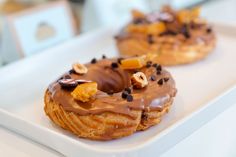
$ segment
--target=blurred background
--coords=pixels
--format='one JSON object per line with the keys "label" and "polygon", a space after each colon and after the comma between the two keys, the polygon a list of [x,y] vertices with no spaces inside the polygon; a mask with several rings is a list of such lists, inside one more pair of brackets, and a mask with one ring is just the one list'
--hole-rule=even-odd
{"label": "blurred background", "polygon": [[163,5],[167,4],[177,9],[187,8],[191,8],[195,6],[201,6],[202,10],[201,15],[211,22],[227,23],[232,24],[236,24],[236,0],[158,0],[0,0],[0,67],[21,59],[32,56],[37,53],[39,53],[46,49],[50,48],[79,36],[81,34],[95,30],[103,27],[116,26],[120,26],[126,23],[131,18],[130,11],[135,8],[143,11],[144,12],[149,12],[159,10]]}

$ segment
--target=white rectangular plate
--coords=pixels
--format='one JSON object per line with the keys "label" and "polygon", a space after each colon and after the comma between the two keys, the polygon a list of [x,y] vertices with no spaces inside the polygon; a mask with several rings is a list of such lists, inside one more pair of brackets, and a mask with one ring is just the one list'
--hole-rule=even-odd
{"label": "white rectangular plate", "polygon": [[102,54],[106,54],[109,58],[118,55],[112,35],[117,31],[113,29],[102,29],[79,37],[59,46],[12,64],[0,69],[0,124],[23,135],[52,148],[68,156],[84,156],[88,155],[99,156],[132,156],[155,156],[165,151],[174,145],[231,105],[235,102],[236,88],[236,65],[235,61],[236,57],[235,48],[236,39],[229,29],[221,26],[217,32],[218,42],[216,50],[204,60],[197,63],[169,68],[168,68],[176,80],[178,91],[175,101],[169,113],[165,116],[160,124],[151,128],[146,131],[135,133],[134,135],[116,140],[103,142],[97,141],[93,141],[79,138],[53,124],[44,113],[44,104],[43,100],[44,92],[48,85],[66,71],[71,68],[71,63],[78,61],[84,63],[89,61],[94,57],[101,58]]}

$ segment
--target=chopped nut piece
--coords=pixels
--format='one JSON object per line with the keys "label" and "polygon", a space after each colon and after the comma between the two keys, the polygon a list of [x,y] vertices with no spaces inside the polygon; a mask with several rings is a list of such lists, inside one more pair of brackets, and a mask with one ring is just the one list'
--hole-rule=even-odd
{"label": "chopped nut piece", "polygon": [[89,71],[88,70],[83,64],[78,63],[74,63],[72,66],[74,71],[78,74],[85,74]]}
{"label": "chopped nut piece", "polygon": [[199,7],[195,7],[191,9],[191,15],[193,19],[198,18],[200,14],[201,10],[201,8]]}
{"label": "chopped nut piece", "polygon": [[133,75],[131,78],[131,82],[135,89],[136,88],[142,88],[148,85],[148,82],[146,77],[144,73],[140,72],[138,72],[134,74]]}
{"label": "chopped nut piece", "polygon": [[181,10],[177,13],[177,17],[179,21],[179,22],[183,23],[187,23],[185,24],[189,23],[195,19],[196,19],[198,18],[200,13],[200,8],[198,7],[196,7],[191,10],[187,10],[185,9]]}
{"label": "chopped nut piece", "polygon": [[124,69],[133,69],[142,68],[145,64],[144,58],[142,57],[132,57],[134,58],[130,58],[121,60],[121,67]]}
{"label": "chopped nut piece", "polygon": [[79,84],[85,83],[89,83],[93,81],[87,80],[78,79],[75,81]]}
{"label": "chopped nut piece", "polygon": [[158,22],[156,23],[150,24],[147,29],[147,33],[150,34],[154,35],[158,35],[166,30],[166,27],[164,23],[162,22]]}
{"label": "chopped nut piece", "polygon": [[159,56],[157,54],[149,53],[147,53],[145,59],[145,61],[149,61],[154,60]]}
{"label": "chopped nut piece", "polygon": [[142,12],[138,10],[134,10],[136,9],[132,10],[132,12],[131,12],[134,19],[139,18],[145,18],[145,14]]}
{"label": "chopped nut piece", "polygon": [[147,33],[147,27],[149,26],[143,25],[130,24],[126,27],[125,31],[130,32],[143,33]]}
{"label": "chopped nut piece", "polygon": [[85,83],[77,86],[73,91],[72,93],[71,91],[71,95],[72,95],[74,99],[84,102],[86,102],[90,100],[92,96],[96,94],[97,90],[97,84],[96,82],[92,82],[90,83]]}

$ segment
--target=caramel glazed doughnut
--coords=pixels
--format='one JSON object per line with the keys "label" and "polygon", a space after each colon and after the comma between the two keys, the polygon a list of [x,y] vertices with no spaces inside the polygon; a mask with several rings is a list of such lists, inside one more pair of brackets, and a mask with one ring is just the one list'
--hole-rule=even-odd
{"label": "caramel glazed doughnut", "polygon": [[162,8],[161,12],[155,12],[145,15],[139,11],[133,10],[133,18],[132,22],[127,25],[116,37],[116,41],[119,52],[123,55],[131,56],[136,55],[140,55],[148,53],[156,54],[157,55],[153,60],[163,65],[171,65],[184,64],[194,62],[202,59],[208,55],[213,50],[215,46],[216,40],[215,34],[210,26],[206,22],[205,20],[199,17],[200,12],[199,8],[195,8],[191,10],[185,10],[175,11],[169,7],[166,6]]}
{"label": "caramel glazed doughnut", "polygon": [[104,55],[101,60],[94,59],[88,64],[83,65],[78,63],[73,64],[73,69],[66,73],[56,81],[49,85],[49,86],[45,93],[45,106],[44,108],[45,112],[53,122],[64,129],[68,130],[80,137],[96,140],[109,140],[130,135],[137,131],[144,130],[159,123],[163,115],[168,112],[173,101],[173,99],[176,93],[175,83],[170,73],[163,69],[160,65],[144,59],[145,56],[125,59],[120,58],[116,59],[107,59]]}

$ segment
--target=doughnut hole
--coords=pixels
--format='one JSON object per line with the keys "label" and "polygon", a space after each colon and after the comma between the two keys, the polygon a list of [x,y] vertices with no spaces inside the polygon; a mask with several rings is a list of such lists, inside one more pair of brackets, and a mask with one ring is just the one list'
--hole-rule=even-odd
{"label": "doughnut hole", "polygon": [[108,94],[111,94],[120,92],[124,90],[124,88],[131,86],[130,85],[130,79],[129,74],[120,68],[113,69],[109,68],[105,68],[101,70],[100,69],[100,74],[95,77],[94,80],[95,81],[98,83],[98,89]]}

